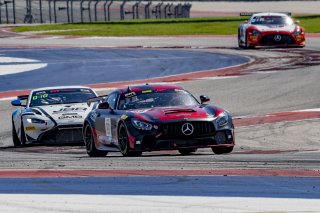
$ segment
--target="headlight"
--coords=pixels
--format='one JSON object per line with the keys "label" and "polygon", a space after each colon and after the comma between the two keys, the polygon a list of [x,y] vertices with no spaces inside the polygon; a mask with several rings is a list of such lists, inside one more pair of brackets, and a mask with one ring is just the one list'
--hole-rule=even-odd
{"label": "headlight", "polygon": [[152,125],[146,122],[142,121],[138,119],[132,119],[131,121],[134,127],[141,130],[150,130],[152,129]]}
{"label": "headlight", "polygon": [[256,30],[252,30],[252,32],[251,33],[255,36],[259,36],[261,33],[260,32]]}
{"label": "headlight", "polygon": [[299,30],[297,32],[296,30],[293,34],[295,35],[293,36],[297,36],[301,34],[301,31]]}
{"label": "headlight", "polygon": [[228,115],[226,112],[224,112],[220,114],[217,119],[217,123],[219,127],[220,127],[224,126],[228,124],[228,118],[229,120]]}
{"label": "headlight", "polygon": [[34,118],[27,118],[27,122],[32,123],[36,123],[41,124],[45,123],[45,121],[40,119]]}

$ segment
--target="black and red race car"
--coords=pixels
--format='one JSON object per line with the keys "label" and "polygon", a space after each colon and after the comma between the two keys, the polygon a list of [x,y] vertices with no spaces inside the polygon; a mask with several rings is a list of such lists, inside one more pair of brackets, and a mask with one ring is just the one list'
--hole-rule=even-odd
{"label": "black and red race car", "polygon": [[295,21],[290,17],[291,13],[241,13],[240,16],[251,16],[249,20],[241,24],[238,29],[238,44],[240,48],[253,48],[257,46],[262,46],[299,47],[305,47],[305,31],[303,27],[299,26],[298,21]]}
{"label": "black and red race car", "polygon": [[109,152],[119,151],[125,156],[139,156],[145,151],[168,150],[177,150],[182,154],[186,155],[196,151],[199,148],[211,148],[215,154],[231,153],[235,144],[234,141],[234,127],[231,115],[227,111],[215,106],[203,104],[211,100],[205,96],[200,96],[200,102],[192,95],[181,87],[174,85],[147,85],[131,86],[117,89],[111,93],[98,103],[96,98],[87,103],[96,105],[88,115],[84,122],[83,132],[86,150],[90,157],[104,156]]}

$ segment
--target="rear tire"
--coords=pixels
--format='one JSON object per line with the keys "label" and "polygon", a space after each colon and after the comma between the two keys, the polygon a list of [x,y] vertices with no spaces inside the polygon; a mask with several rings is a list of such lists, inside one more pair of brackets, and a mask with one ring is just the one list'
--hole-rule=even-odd
{"label": "rear tire", "polygon": [[232,152],[234,147],[233,146],[231,147],[213,147],[211,148],[214,153],[217,154],[225,154],[230,153]]}
{"label": "rear tire", "polygon": [[89,125],[86,125],[84,133],[84,140],[87,153],[90,157],[102,157],[106,156],[108,152],[99,150],[96,149],[93,134],[91,128]]}
{"label": "rear tire", "polygon": [[16,129],[14,125],[14,123],[12,120],[12,138],[14,146],[17,147],[21,146],[21,142],[17,134]]}
{"label": "rear tire", "polygon": [[195,148],[183,148],[185,149],[180,149],[178,150],[181,155],[190,155],[190,154],[195,152],[198,150]]}

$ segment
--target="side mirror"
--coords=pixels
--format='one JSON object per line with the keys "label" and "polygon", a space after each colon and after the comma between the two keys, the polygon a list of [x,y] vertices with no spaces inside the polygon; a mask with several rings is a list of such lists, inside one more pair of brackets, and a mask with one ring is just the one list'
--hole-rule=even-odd
{"label": "side mirror", "polygon": [[200,98],[201,104],[206,103],[204,102],[209,102],[210,100],[210,98],[204,95],[201,95]]}
{"label": "side mirror", "polygon": [[11,101],[11,105],[14,106],[22,106],[21,100],[20,99],[16,99],[16,100]]}
{"label": "side mirror", "polygon": [[98,109],[110,109],[110,106],[108,102],[103,102],[98,105]]}

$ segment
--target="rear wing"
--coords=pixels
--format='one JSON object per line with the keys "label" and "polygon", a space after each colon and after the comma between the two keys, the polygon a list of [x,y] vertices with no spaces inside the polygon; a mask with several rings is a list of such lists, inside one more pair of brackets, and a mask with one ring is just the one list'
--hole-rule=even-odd
{"label": "rear wing", "polygon": [[[259,13],[263,13],[261,12],[241,12],[239,15],[239,17],[246,16],[250,17],[255,14]],[[278,13],[285,14],[289,16],[293,15],[292,14],[291,12],[275,12],[273,13]]]}
{"label": "rear wing", "polygon": [[21,95],[16,97],[20,100],[27,100],[29,96],[30,95]]}
{"label": "rear wing", "polygon": [[87,105],[90,106],[91,104],[92,103],[97,102],[101,102],[105,100],[108,96],[109,95],[102,95],[104,96],[100,96],[93,98],[91,98],[87,100]]}

